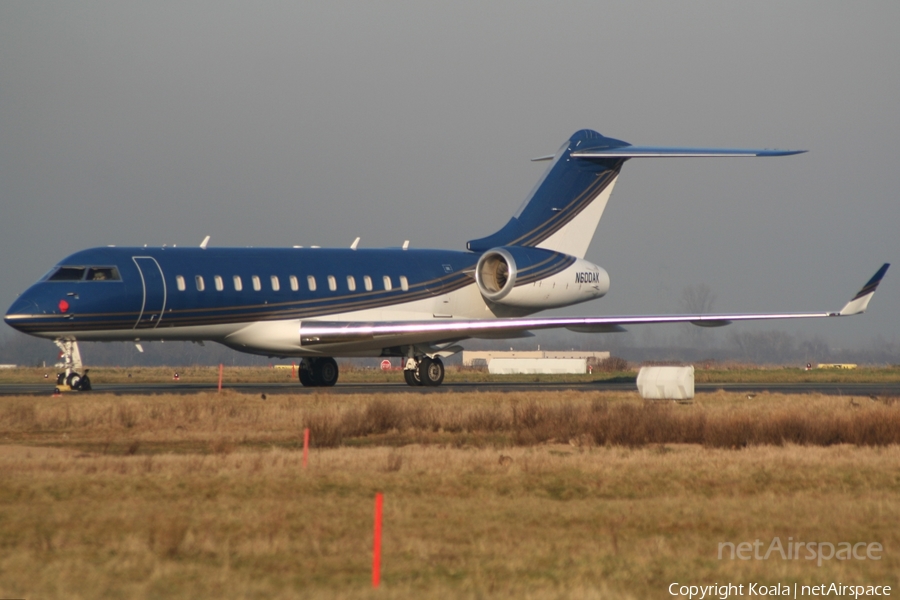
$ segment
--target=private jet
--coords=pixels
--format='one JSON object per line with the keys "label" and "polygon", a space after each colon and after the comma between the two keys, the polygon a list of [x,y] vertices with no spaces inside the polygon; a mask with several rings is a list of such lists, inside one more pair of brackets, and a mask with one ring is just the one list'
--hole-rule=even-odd
{"label": "private jet", "polygon": [[335,357],[401,357],[405,380],[411,386],[438,386],[444,379],[443,359],[460,351],[465,340],[528,337],[537,329],[562,328],[581,333],[617,332],[632,324],[689,323],[703,327],[717,327],[738,321],[834,317],[863,313],[889,265],[885,264],[842,309],[832,312],[749,314],[673,314],[630,316],[541,317],[534,313],[602,298],[609,290],[609,273],[584,258],[624,163],[630,159],[660,157],[771,157],[798,154],[805,151],[722,149],[636,146],[583,129],[570,137],[555,154],[534,159],[551,163],[519,209],[503,227],[489,236],[468,241],[465,251],[403,247],[372,249],[358,248],[359,238],[348,248],[209,248],[209,237],[196,247],[99,247],[80,251],[65,258],[15,300],[4,320],[18,331],[52,340],[61,348],[65,369],[57,381],[79,391],[92,387],[81,361],[77,341],[151,341],[217,342],[239,351],[273,357],[299,357],[299,382],[305,386],[334,386],[340,373]]}

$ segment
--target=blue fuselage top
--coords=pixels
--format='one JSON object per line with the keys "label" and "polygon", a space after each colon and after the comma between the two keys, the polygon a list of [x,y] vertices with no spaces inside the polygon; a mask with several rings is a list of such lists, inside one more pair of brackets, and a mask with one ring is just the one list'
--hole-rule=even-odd
{"label": "blue fuselage top", "polygon": [[479,256],[474,253],[443,250],[280,248],[145,248],[105,247],[83,250],[68,257],[20,296],[8,311],[6,321],[20,331],[40,335],[41,331],[75,331],[164,328],[316,317],[408,302],[451,292],[474,283],[471,273]]}

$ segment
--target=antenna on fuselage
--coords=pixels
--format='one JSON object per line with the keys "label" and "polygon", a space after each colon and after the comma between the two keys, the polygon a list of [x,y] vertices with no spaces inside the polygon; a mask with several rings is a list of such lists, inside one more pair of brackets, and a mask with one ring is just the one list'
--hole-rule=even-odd
{"label": "antenna on fuselage", "polygon": [[360,237],[356,237],[356,238],[350,247],[352,250],[356,250],[360,241],[361,238]]}
{"label": "antenna on fuselage", "polygon": [[410,242],[409,240],[405,240],[402,246],[402,250],[404,250],[404,251],[408,249]]}
{"label": "antenna on fuselage", "polygon": [[211,236],[207,235],[203,240],[200,245],[200,248],[205,250],[206,249]]}

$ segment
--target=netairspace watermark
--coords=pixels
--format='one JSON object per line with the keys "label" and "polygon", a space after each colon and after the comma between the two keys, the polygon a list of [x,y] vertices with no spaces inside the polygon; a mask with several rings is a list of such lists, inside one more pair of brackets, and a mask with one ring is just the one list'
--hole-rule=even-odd
{"label": "netairspace watermark", "polygon": [[[783,543],[780,537],[774,537],[767,546],[759,538],[752,542],[719,542],[718,547],[718,559],[743,560],[768,560],[772,558],[780,558],[784,560],[815,560],[820,568],[825,561],[836,560],[881,560],[882,544],[875,542],[837,542],[809,542],[793,541],[793,537],[788,538],[787,544]],[[765,553],[761,552],[765,545]]]}
{"label": "netairspace watermark", "polygon": [[689,585],[676,582],[669,585],[668,592],[672,597],[683,597],[689,600],[698,600],[713,599],[726,600],[733,596],[760,596],[797,599],[803,597],[824,597],[828,596],[853,598],[878,596],[883,597],[891,596],[892,586],[862,585],[848,585],[841,583],[825,583],[817,585],[781,584],[762,584],[758,583],[732,584]]}

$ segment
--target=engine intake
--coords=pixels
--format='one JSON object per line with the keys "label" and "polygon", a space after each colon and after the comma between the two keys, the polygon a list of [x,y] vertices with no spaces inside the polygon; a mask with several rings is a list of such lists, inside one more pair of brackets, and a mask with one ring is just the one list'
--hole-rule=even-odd
{"label": "engine intake", "polygon": [[503,248],[487,251],[479,260],[476,267],[476,281],[481,292],[484,297],[494,302],[498,302],[508,295],[515,285],[517,274],[517,267],[515,259],[509,251]]}
{"label": "engine intake", "polygon": [[477,286],[484,299],[491,303],[522,309],[537,310],[571,305],[603,296],[609,289],[609,275],[600,267],[582,259],[549,250],[532,247],[508,246],[488,250],[478,260],[475,271]]}

